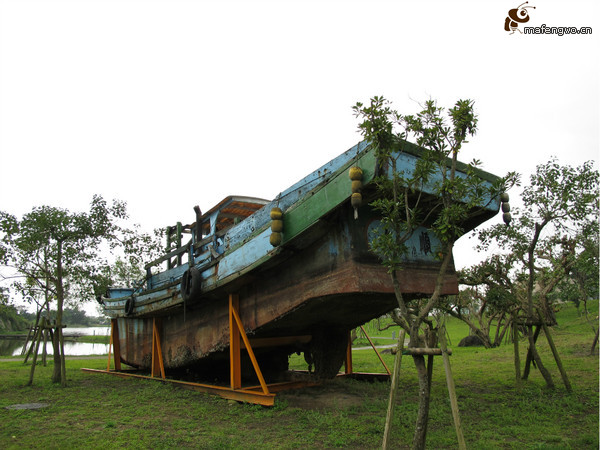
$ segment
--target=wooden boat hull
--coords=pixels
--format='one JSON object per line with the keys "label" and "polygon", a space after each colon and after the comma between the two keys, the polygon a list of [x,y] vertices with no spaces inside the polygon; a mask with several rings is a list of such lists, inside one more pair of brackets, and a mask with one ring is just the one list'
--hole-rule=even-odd
{"label": "wooden boat hull", "polygon": [[[342,362],[349,330],[388,312],[397,306],[390,275],[368,247],[380,218],[368,205],[377,193],[372,182],[378,169],[391,172],[391,168],[379,168],[374,153],[363,144],[359,144],[283,192],[274,200],[230,228],[218,231],[223,209],[244,206],[234,198],[229,198],[197,220],[196,228],[213,234],[194,236],[187,246],[167,255],[158,262],[168,259],[168,270],[147,277],[145,288],[126,297],[106,299],[105,312],[118,322],[121,357],[125,363],[138,367],[151,367],[153,320],[161,318],[161,345],[165,369],[196,368],[199,372],[220,367],[221,360],[226,371],[229,342],[229,296],[235,294],[239,299],[241,320],[264,370],[282,371],[286,368],[288,354],[302,350],[309,363],[314,356],[331,363],[325,372],[334,375]],[[409,242],[404,268],[398,274],[404,296],[409,299],[425,296],[433,291],[440,265],[435,253],[439,243],[433,233],[424,228],[416,231]],[[358,219],[350,203],[351,185],[347,169],[355,166],[362,167],[365,200],[358,210]],[[269,242],[271,220],[268,214],[274,206],[284,210],[282,244],[274,248]],[[496,214],[499,208],[500,200],[490,198],[479,216],[463,226],[469,230]],[[459,291],[453,265],[445,276],[442,294],[455,294]],[[419,156],[417,150],[398,158],[399,170],[411,170]],[[194,269],[198,278],[194,290],[187,285]],[[498,178],[482,172],[482,177],[490,184]],[[432,195],[432,187],[423,186],[424,196]],[[171,267],[173,254],[180,260]]]}
{"label": "wooden boat hull", "polygon": [[[182,305],[162,317],[162,349],[165,368],[170,369],[193,366],[202,361],[213,369],[218,360],[226,361],[229,342],[228,293],[239,294],[240,315],[246,331],[253,341],[259,343],[256,350],[264,366],[275,365],[277,369],[284,366],[290,353],[309,350],[314,337],[330,333],[341,338],[350,330],[372,319],[388,312],[397,306],[390,275],[368,248],[368,229],[375,216],[369,208],[361,208],[358,221],[353,219],[353,210],[347,205],[330,215],[313,234],[319,234],[307,248],[288,248],[281,252],[271,264],[248,273],[225,287],[199,298],[184,309]],[[138,318],[120,318],[118,324],[121,331],[121,352],[124,362],[133,366],[150,367],[152,346],[152,317]],[[407,261],[407,269],[397,273],[406,298],[423,296],[434,288],[439,266],[431,250],[426,254],[418,250],[420,260]],[[459,291],[453,267],[447,275],[443,288],[443,294],[455,294]],[[260,342],[271,342],[263,347]]]}

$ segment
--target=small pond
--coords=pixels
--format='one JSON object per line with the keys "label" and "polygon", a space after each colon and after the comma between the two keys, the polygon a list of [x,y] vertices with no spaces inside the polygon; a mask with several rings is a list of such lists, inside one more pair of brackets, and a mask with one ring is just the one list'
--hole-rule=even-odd
{"label": "small pond", "polygon": [[[64,348],[66,356],[100,355],[108,354],[108,344],[78,342],[66,340],[64,343]],[[25,339],[0,339],[0,356],[21,356],[25,343]],[[106,336],[110,335],[110,327],[88,327],[86,328],[66,328],[64,332],[64,336]],[[48,342],[47,347],[47,354],[52,355],[53,351],[52,345]],[[40,355],[42,350],[40,349]]]}

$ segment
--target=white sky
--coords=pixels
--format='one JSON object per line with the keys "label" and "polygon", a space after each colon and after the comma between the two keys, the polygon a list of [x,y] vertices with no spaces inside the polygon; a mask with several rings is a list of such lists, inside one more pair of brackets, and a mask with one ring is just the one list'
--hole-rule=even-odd
{"label": "white sky", "polygon": [[[486,170],[500,176],[513,169],[527,175],[554,154],[561,163],[578,164],[599,157],[599,1],[530,1],[530,26],[592,27],[592,35],[510,35],[502,29],[509,9],[518,7],[521,1],[238,1],[109,1],[0,0],[0,209],[19,216],[42,204],[86,211],[94,193],[126,201],[132,220],[147,229],[194,220],[193,206],[198,203],[204,212],[230,193],[270,198],[361,140],[351,106],[378,94],[387,97],[401,113],[417,112],[418,103],[432,97],[448,108],[460,98],[474,98],[480,119],[478,135],[463,149],[461,160],[481,159]],[[458,268],[476,261],[470,250],[475,241],[464,238],[455,255]]]}

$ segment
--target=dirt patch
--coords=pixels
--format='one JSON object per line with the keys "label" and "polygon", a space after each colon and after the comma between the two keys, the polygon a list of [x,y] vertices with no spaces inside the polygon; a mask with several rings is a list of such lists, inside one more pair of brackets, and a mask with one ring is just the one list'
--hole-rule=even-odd
{"label": "dirt patch", "polygon": [[363,396],[347,392],[347,387],[333,381],[329,381],[320,385],[287,391],[282,392],[278,394],[278,398],[287,403],[288,407],[308,410],[329,411],[336,411],[349,409],[349,408],[362,405],[364,401]]}
{"label": "dirt patch", "polygon": [[591,355],[591,343],[585,343],[578,343],[570,347],[567,351],[573,355],[579,357],[586,357],[597,356],[598,352],[598,348],[595,349],[595,355]]}
{"label": "dirt patch", "polygon": [[49,404],[45,403],[28,403],[24,404],[16,404],[5,407],[5,409],[14,410],[36,409],[41,409],[49,406]]}

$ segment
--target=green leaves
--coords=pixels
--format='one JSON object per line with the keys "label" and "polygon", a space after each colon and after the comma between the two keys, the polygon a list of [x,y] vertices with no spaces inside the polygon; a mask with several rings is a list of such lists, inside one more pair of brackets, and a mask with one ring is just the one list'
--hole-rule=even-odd
{"label": "green leaves", "polygon": [[498,242],[503,248],[512,252],[524,259],[537,229],[539,248],[549,245],[557,236],[561,238],[565,235],[573,236],[585,228],[590,221],[597,221],[598,213],[598,199],[600,195],[598,179],[598,171],[593,169],[593,162],[587,162],[578,167],[562,166],[553,158],[546,163],[537,166],[536,171],[530,178],[530,184],[524,187],[522,197],[524,207],[513,209],[513,223],[510,230],[502,226],[495,226],[480,232],[479,236],[481,249],[485,249],[494,241]]}
{"label": "green leaves", "polygon": [[559,222],[581,224],[587,216],[593,213],[594,208],[597,212],[599,195],[598,182],[598,171],[594,169],[593,161],[586,162],[579,167],[561,166],[556,159],[552,158],[547,163],[536,166],[536,171],[531,177],[529,186],[524,189],[522,197],[525,208],[533,210],[533,216],[537,222],[552,222],[557,226],[563,228]]}
{"label": "green leaves", "polygon": [[13,280],[13,287],[26,297],[43,300],[47,294],[52,298],[58,295],[72,296],[80,301],[91,298],[112,282],[106,273],[108,249],[117,250],[127,257],[131,256],[138,265],[147,257],[155,256],[159,247],[158,240],[122,223],[128,216],[125,202],[114,200],[111,205],[100,196],[94,195],[88,212],[71,212],[63,208],[47,206],[36,206],[20,220],[8,213],[0,212],[0,263],[11,267],[19,273]]}
{"label": "green leaves", "polygon": [[462,144],[469,135],[475,135],[478,119],[474,111],[474,101],[470,100],[459,100],[452,109],[448,110],[453,124],[453,137],[456,142]]}
{"label": "green leaves", "polygon": [[[356,117],[362,119],[359,129],[366,140],[375,147],[381,167],[396,167],[395,161],[404,151],[408,138],[412,138],[420,147],[420,155],[412,173],[399,172],[393,169],[376,182],[381,199],[371,205],[383,215],[386,232],[395,237],[396,242],[391,242],[389,237],[382,237],[373,244],[380,248],[380,253],[388,255],[383,262],[392,269],[397,269],[403,250],[403,244],[413,231],[420,226],[429,226],[448,249],[464,233],[463,224],[472,215],[498,195],[504,186],[484,187],[484,182],[478,174],[476,167],[481,163],[475,159],[462,173],[457,173],[457,154],[467,137],[475,134],[478,122],[473,100],[460,100],[447,112],[433,100],[426,101],[420,112],[414,115],[403,115],[394,110],[384,97],[377,96],[372,98],[368,106],[358,102],[353,109]],[[424,185],[433,186],[433,195],[423,195]],[[392,249],[381,250],[384,245],[393,245]]]}
{"label": "green leaves", "polygon": [[[506,277],[514,280],[514,286],[521,285],[523,307],[527,306],[528,316],[533,314],[534,299],[545,311],[550,310],[548,303],[553,291],[559,287],[565,297],[572,296],[573,287],[581,298],[587,298],[585,293],[598,292],[598,259],[597,255],[598,229],[598,203],[599,193],[598,172],[590,161],[576,167],[560,164],[554,157],[546,163],[538,165],[535,172],[530,178],[530,184],[524,187],[522,197],[524,207],[512,209],[513,221],[510,227],[496,225],[481,231],[478,236],[480,241],[479,249],[500,248],[510,264],[505,267]],[[513,174],[513,181],[519,177]],[[513,287],[512,294],[516,295]]]}
{"label": "green leaves", "polygon": [[382,161],[386,161],[390,158],[392,153],[397,146],[398,140],[403,135],[394,132],[394,124],[401,120],[401,116],[395,111],[390,108],[390,103],[384,97],[376,96],[370,100],[369,106],[365,107],[360,101],[352,108],[356,117],[363,120],[358,127],[361,133],[371,144],[375,146],[378,158]]}

